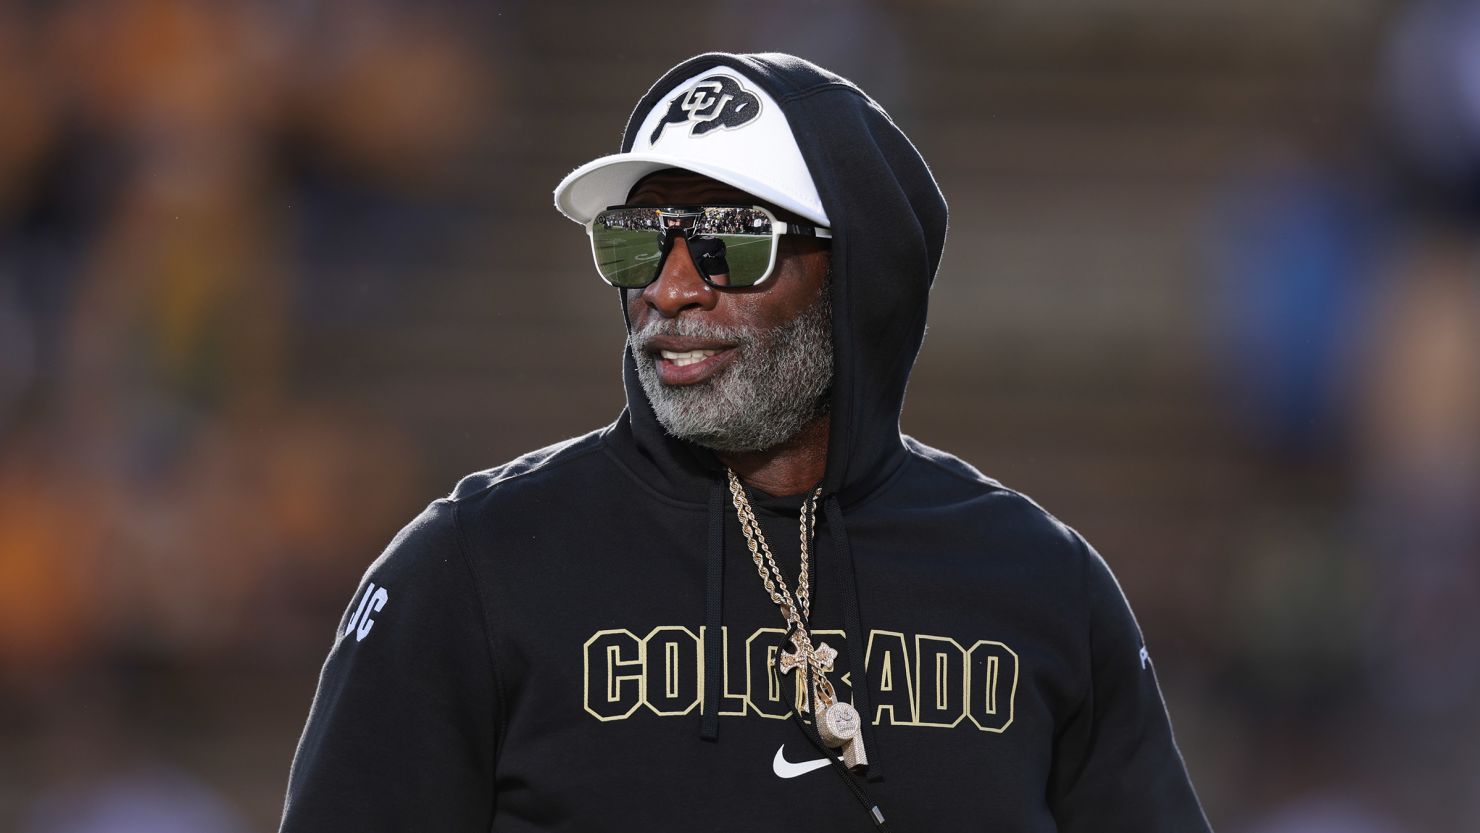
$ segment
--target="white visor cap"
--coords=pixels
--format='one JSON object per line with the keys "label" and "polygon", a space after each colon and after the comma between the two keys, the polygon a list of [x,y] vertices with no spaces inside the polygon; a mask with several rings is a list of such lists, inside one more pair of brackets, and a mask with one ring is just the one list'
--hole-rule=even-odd
{"label": "white visor cap", "polygon": [[555,189],[555,205],[565,216],[583,225],[607,207],[624,203],[632,187],[647,174],[667,168],[682,168],[718,180],[825,227],[829,226],[827,215],[785,115],[773,98],[732,69],[717,66],[680,82],[641,121],[630,152],[606,156],[589,162],[567,175]]}

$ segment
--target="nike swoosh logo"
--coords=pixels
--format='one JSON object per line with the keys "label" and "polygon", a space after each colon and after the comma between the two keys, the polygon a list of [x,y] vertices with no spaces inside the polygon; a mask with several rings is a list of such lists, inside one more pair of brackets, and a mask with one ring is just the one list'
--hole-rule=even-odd
{"label": "nike swoosh logo", "polygon": [[829,765],[830,761],[826,758],[794,763],[787,761],[784,756],[784,743],[777,751],[773,759],[773,771],[779,777],[785,779],[794,778]]}

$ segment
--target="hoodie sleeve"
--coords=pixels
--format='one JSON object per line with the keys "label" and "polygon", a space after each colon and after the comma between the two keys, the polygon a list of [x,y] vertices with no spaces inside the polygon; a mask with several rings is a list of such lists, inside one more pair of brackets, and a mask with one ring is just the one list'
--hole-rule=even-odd
{"label": "hoodie sleeve", "polygon": [[1138,625],[1115,577],[1099,554],[1076,536],[1076,542],[1085,553],[1089,622],[1090,680],[1082,703],[1057,733],[1049,797],[1060,833],[1193,833],[1210,830],[1176,745],[1151,658]]}
{"label": "hoodie sleeve", "polygon": [[495,692],[485,621],[469,563],[462,550],[454,502],[437,501],[401,532],[367,572],[342,619],[293,762],[281,829],[285,833],[316,833],[327,830],[384,831],[487,831],[492,822]]}

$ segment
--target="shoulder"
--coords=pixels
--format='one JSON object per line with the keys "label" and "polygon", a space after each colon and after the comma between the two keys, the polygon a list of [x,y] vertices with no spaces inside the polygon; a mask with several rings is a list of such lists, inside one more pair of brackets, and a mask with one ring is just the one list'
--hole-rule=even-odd
{"label": "shoulder", "polygon": [[1042,581],[1063,599],[1075,601],[1063,609],[1085,613],[1097,609],[1128,611],[1127,602],[1110,565],[1080,532],[1051,513],[1030,496],[1004,485],[954,456],[906,437],[906,445],[913,457],[908,481],[892,490],[907,499],[928,504],[920,509],[933,527],[950,531],[940,533],[992,559],[1012,565],[1013,575]]}
{"label": "shoulder", "polygon": [[911,456],[911,466],[904,476],[910,481],[905,491],[940,511],[959,510],[961,518],[978,517],[997,528],[1015,531],[1021,535],[1034,537],[1045,543],[1076,549],[1088,547],[1079,533],[1051,513],[1031,497],[1005,485],[952,454],[929,446],[906,435],[905,445]]}
{"label": "shoulder", "polygon": [[388,577],[410,574],[449,573],[454,582],[466,549],[464,527],[467,515],[511,487],[558,487],[566,480],[560,474],[580,475],[578,461],[591,459],[590,454],[600,448],[601,432],[597,431],[531,452],[501,465],[464,476],[450,494],[432,501],[423,511],[401,529],[367,571],[367,575]]}
{"label": "shoulder", "polygon": [[[972,531],[996,553],[1010,553],[1024,563],[1030,562],[1076,587],[1088,606],[1104,605],[1130,613],[1124,593],[1108,561],[1077,531],[1027,495],[1005,486],[953,455],[905,437],[907,447],[915,459],[918,480],[935,482],[934,496],[936,512],[950,512],[957,525]],[[906,490],[915,494],[930,493],[932,489],[923,489],[917,484]]]}
{"label": "shoulder", "polygon": [[466,574],[457,526],[456,507],[444,498],[435,500],[400,530],[367,569],[361,581],[362,586],[369,582],[374,588],[403,587],[411,583],[441,587],[455,587],[465,582]]}
{"label": "shoulder", "polygon": [[600,455],[593,456],[602,446],[607,429],[600,429],[523,455],[501,465],[467,475],[462,478],[447,499],[455,504],[474,502],[512,484],[535,486],[561,481],[564,476],[579,477],[580,465],[593,463]]}

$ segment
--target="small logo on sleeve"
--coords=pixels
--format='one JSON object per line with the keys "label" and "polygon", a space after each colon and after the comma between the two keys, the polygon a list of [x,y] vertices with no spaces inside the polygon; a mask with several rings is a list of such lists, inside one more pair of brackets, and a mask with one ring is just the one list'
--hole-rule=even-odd
{"label": "small logo on sleeve", "polygon": [[752,92],[746,89],[733,77],[720,74],[704,78],[670,100],[668,111],[651,134],[649,144],[656,144],[668,124],[690,124],[689,134],[696,137],[705,135],[715,130],[739,128],[757,118],[761,109],[760,99]]}
{"label": "small logo on sleeve", "polygon": [[1150,660],[1149,652],[1146,646],[1143,645],[1140,649],[1139,656],[1142,670],[1148,667]]}
{"label": "small logo on sleeve", "polygon": [[383,609],[388,600],[388,592],[385,587],[377,587],[375,583],[369,582],[367,587],[354,614],[347,623],[344,635],[349,636],[352,632],[358,641],[362,641],[371,630],[375,622],[374,615]]}

